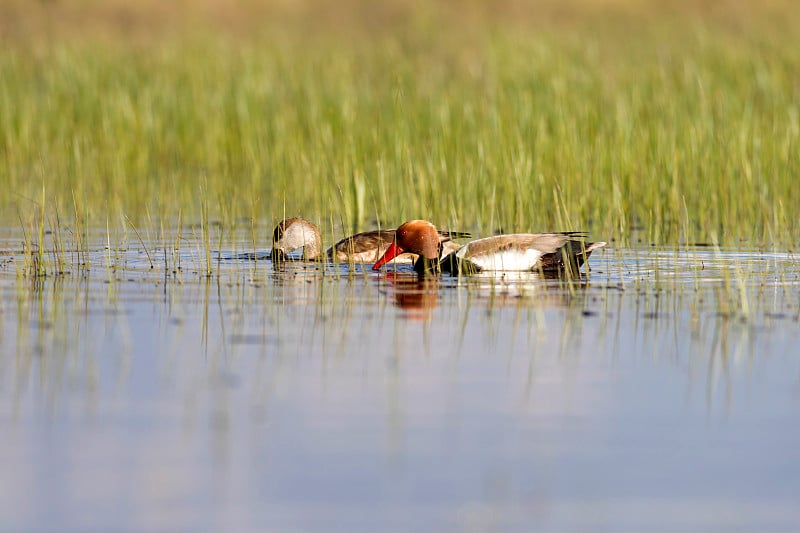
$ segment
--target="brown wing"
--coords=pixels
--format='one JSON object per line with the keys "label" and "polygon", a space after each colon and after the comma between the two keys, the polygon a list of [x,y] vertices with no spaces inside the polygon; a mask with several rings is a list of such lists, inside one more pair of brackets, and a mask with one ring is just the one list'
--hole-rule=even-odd
{"label": "brown wing", "polygon": [[[336,260],[342,262],[375,262],[385,251],[393,241],[395,236],[395,231],[393,230],[377,230],[364,232],[356,234],[341,240],[328,250],[329,258],[333,260],[335,255]],[[400,262],[411,262],[411,259],[407,257],[400,257]]]}
{"label": "brown wing", "polygon": [[554,252],[543,255],[540,261],[541,270],[545,272],[550,272],[563,271],[568,269],[575,273],[587,261],[593,250],[606,246],[606,242],[586,242],[580,239],[573,238],[569,238],[564,245]]}
{"label": "brown wing", "polygon": [[467,232],[453,231],[438,230],[439,238],[439,242],[445,242],[449,241],[453,239],[470,238],[472,237],[471,233]]}
{"label": "brown wing", "polygon": [[572,237],[568,234],[556,233],[542,233],[538,234],[512,234],[489,237],[472,241],[467,244],[467,248],[460,256],[466,259],[475,257],[486,256],[511,250],[517,250],[522,251],[535,249],[545,254],[553,253],[561,247]]}
{"label": "brown wing", "polygon": [[395,230],[391,230],[376,230],[359,233],[338,241],[333,248],[339,253],[344,253],[349,255],[360,254],[367,252],[375,251],[380,248],[387,248],[395,238]]}

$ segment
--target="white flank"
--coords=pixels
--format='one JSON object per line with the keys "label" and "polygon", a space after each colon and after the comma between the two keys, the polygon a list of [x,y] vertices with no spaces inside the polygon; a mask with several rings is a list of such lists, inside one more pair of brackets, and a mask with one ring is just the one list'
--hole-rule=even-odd
{"label": "white flank", "polygon": [[469,245],[462,248],[457,252],[456,256],[466,260],[478,266],[481,270],[492,271],[530,271],[535,266],[542,255],[541,251],[535,249],[519,250],[506,250],[489,254],[475,255],[468,255],[469,249]]}

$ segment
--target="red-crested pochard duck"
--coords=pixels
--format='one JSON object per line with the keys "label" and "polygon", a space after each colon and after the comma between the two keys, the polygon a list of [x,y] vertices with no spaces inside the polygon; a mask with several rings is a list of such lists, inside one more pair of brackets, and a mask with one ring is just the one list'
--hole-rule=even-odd
{"label": "red-crested pochard duck", "polygon": [[550,273],[567,271],[576,274],[593,250],[606,246],[606,242],[586,242],[582,233],[574,232],[500,235],[471,241],[457,251],[442,256],[435,226],[430,222],[422,220],[411,220],[397,228],[395,240],[383,255],[372,267],[375,271],[401,253],[416,253],[420,257],[414,264],[415,271],[422,273],[435,273],[441,271],[456,273],[472,273],[482,271],[526,271]]}

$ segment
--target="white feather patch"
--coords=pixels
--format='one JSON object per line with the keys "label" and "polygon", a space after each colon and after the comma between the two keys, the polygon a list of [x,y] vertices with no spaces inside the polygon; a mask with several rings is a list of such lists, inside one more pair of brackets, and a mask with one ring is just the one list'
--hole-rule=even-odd
{"label": "white feather patch", "polygon": [[534,249],[521,250],[515,249],[506,250],[487,254],[473,255],[468,255],[468,251],[469,246],[465,246],[458,251],[456,256],[464,260],[467,255],[466,260],[478,266],[481,270],[492,271],[527,271],[532,270],[543,254],[541,251]]}

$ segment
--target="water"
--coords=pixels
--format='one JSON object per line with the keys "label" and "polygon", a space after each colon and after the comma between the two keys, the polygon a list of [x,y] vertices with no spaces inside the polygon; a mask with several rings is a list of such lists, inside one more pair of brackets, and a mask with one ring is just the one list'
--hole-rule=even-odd
{"label": "water", "polygon": [[612,248],[592,256],[590,278],[571,283],[514,276],[418,282],[412,274],[298,265],[275,270],[270,262],[237,259],[237,249],[223,250],[211,261],[216,275],[207,279],[202,245],[166,253],[154,243],[149,260],[138,245],[93,246],[86,272],[70,261],[67,276],[25,279],[15,240],[7,240],[0,272],[0,530],[5,531],[410,531],[794,531],[800,527],[800,265],[796,256],[747,250]]}

